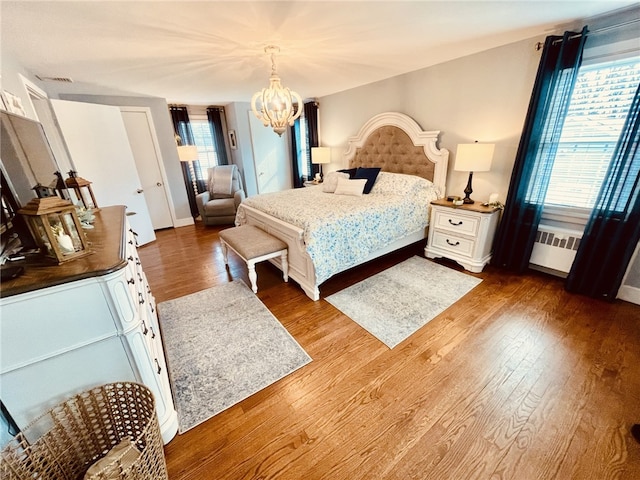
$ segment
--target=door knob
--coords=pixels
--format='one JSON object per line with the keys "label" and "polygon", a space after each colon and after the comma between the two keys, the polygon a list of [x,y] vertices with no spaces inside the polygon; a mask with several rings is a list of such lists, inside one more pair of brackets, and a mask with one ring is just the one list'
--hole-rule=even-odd
{"label": "door knob", "polygon": [[143,189],[138,189],[135,191],[139,194],[143,193]]}
{"label": "door knob", "polygon": [[161,182],[157,182],[156,184],[159,188],[160,186],[161,188],[162,184]]}

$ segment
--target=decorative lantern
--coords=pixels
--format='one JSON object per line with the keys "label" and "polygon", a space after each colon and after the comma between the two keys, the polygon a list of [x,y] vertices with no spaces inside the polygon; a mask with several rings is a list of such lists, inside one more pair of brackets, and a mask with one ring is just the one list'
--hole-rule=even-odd
{"label": "decorative lantern", "polygon": [[[91,187],[91,182],[81,177],[77,176],[77,172],[72,170],[68,172],[69,176],[65,181],[66,186],[74,189],[76,195],[86,209],[92,209],[95,211],[99,211],[99,209]],[[82,190],[82,188],[86,188],[92,202],[87,202]]]}
{"label": "decorative lantern", "polygon": [[25,219],[36,243],[45,256],[59,264],[90,254],[86,240],[74,206],[70,201],[64,200],[56,196],[42,198],[34,198],[23,208],[18,211]]}

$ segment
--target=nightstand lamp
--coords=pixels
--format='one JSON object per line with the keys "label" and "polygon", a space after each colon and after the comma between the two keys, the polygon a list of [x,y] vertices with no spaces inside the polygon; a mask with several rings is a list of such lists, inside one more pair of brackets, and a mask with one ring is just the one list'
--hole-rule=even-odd
{"label": "nightstand lamp", "polygon": [[331,161],[331,149],[328,147],[311,147],[311,158],[312,164],[320,164],[320,180],[323,178],[322,167],[323,164],[329,164]]}
{"label": "nightstand lamp", "polygon": [[470,144],[458,144],[455,162],[455,171],[469,171],[469,176],[467,185],[464,191],[465,193],[464,204],[473,204],[474,202],[470,197],[472,191],[472,182],[473,172],[481,172],[490,170],[495,144],[483,144],[477,142]]}

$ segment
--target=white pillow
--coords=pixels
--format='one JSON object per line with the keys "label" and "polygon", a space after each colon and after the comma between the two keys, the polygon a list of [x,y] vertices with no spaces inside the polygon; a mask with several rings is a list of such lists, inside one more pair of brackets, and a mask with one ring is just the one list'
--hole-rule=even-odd
{"label": "white pillow", "polygon": [[349,175],[346,173],[334,171],[328,173],[324,176],[323,187],[323,192],[330,193],[334,193],[336,189],[338,180],[340,178],[344,178],[349,179]]}
{"label": "white pillow", "polygon": [[334,193],[338,195],[343,195],[362,196],[367,180],[365,179],[347,179],[340,177],[337,182],[337,186]]}

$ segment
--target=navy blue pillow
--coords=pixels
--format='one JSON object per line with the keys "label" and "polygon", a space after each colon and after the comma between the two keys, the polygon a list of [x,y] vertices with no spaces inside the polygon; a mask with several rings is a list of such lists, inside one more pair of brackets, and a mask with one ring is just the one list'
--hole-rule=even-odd
{"label": "navy blue pillow", "polygon": [[344,169],[338,170],[336,171],[341,172],[349,174],[349,178],[352,179],[353,179],[356,173],[357,169],[358,168],[353,168],[349,169]]}
{"label": "navy blue pillow", "polygon": [[366,179],[367,181],[364,188],[363,193],[368,195],[374,185],[381,168],[377,167],[368,168],[358,167],[355,174],[353,178],[356,179]]}

